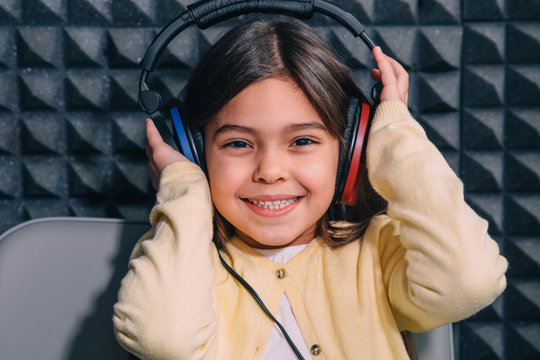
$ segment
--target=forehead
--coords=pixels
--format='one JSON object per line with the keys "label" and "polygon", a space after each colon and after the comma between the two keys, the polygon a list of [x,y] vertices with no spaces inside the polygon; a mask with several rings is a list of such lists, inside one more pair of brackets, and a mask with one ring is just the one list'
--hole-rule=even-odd
{"label": "forehead", "polygon": [[318,123],[325,129],[324,123],[318,113],[304,93],[291,78],[271,78],[265,79],[248,86],[223,107],[209,124],[207,129],[211,131],[225,125],[239,125],[261,130],[283,129],[292,125],[302,123]]}

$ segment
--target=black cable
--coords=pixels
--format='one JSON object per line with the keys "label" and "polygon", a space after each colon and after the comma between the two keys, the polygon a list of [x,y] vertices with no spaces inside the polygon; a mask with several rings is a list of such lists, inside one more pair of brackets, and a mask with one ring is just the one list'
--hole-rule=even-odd
{"label": "black cable", "polygon": [[[286,340],[298,359],[299,360],[305,360],[286,331],[279,321],[275,318],[267,308],[254,289],[238,274],[227,264],[223,258],[218,249],[218,254],[221,262],[227,271],[247,290],[261,308],[266,314],[279,328],[284,336]],[[128,359],[129,360],[140,360],[135,355],[130,353]]]}
{"label": "black cable", "polygon": [[260,298],[255,290],[238,274],[227,264],[223,258],[218,249],[218,254],[221,262],[227,271],[247,290],[261,308],[266,314],[279,328],[294,353],[299,360],[305,360],[284,328],[281,324],[271,313],[267,308],[264,303]]}

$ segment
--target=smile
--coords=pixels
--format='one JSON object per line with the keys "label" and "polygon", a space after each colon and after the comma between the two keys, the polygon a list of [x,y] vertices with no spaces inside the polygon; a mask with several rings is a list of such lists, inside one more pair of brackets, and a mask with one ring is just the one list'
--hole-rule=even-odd
{"label": "smile", "polygon": [[246,199],[248,202],[261,208],[272,210],[277,210],[282,209],[292,204],[300,198],[298,197],[294,198],[284,200],[268,201],[264,201],[253,199]]}

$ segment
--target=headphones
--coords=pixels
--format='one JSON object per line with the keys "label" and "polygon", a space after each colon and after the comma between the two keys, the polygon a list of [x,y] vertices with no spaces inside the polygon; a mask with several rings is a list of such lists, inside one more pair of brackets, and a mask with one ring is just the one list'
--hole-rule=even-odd
{"label": "headphones", "polygon": [[[162,29],[149,46],[140,64],[141,70],[138,100],[142,110],[151,117],[165,142],[175,149],[183,153],[188,159],[204,168],[205,155],[204,154],[203,133],[179,112],[182,106],[174,107],[167,112],[162,112],[162,98],[158,92],[149,88],[148,79],[155,66],[162,51],[174,38],[191,25],[197,25],[200,29],[204,29],[222,21],[239,15],[257,12],[290,15],[299,18],[311,18],[316,11],[336,20],[349,30],[355,37],[360,37],[370,50],[375,46],[360,23],[354,16],[330,3],[320,0],[283,0],[279,1],[263,0],[203,0],[188,6],[186,10]],[[332,204],[355,205],[362,182],[363,174],[365,170],[365,152],[369,128],[376,106],[355,97],[351,97],[347,117],[347,125],[344,136],[346,146],[340,148],[335,190]]]}

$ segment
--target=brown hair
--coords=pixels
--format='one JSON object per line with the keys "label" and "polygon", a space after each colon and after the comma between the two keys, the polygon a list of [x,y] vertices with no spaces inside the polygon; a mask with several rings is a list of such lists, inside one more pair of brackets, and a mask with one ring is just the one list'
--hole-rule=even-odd
{"label": "brown hair", "polygon": [[[244,89],[255,82],[272,77],[290,77],[305,94],[322,119],[329,132],[340,139],[342,150],[344,146],[343,136],[347,123],[347,113],[350,97],[354,96],[365,101],[369,101],[355,84],[348,68],[314,32],[310,27],[298,20],[286,17],[271,20],[261,20],[249,22],[232,29],[210,48],[194,71],[183,93],[183,111],[194,125],[203,130],[206,124],[231,100]],[[333,205],[319,222],[315,236],[320,236],[329,246],[338,246],[359,238],[364,232],[373,216],[385,208],[386,204],[373,190],[366,180],[357,209],[352,211]],[[214,240],[219,247],[234,233],[234,227],[216,211]],[[358,223],[347,227],[346,231],[338,231],[339,226],[332,225],[331,219],[354,220]]]}

